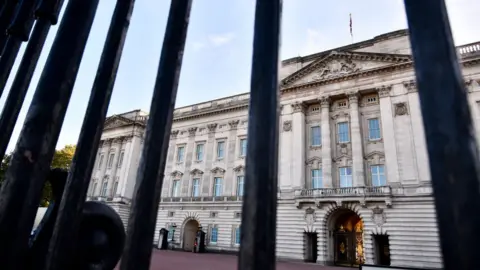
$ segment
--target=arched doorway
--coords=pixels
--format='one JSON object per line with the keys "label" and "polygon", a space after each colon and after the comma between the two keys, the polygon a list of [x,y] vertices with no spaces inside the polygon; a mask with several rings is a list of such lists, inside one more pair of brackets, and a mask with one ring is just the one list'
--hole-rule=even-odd
{"label": "arched doorway", "polygon": [[340,266],[357,266],[364,263],[363,231],[363,222],[357,214],[351,210],[347,209],[338,209],[331,217],[329,225],[329,230],[332,234],[332,239],[330,247],[330,250],[333,257],[334,264]]}
{"label": "arched doorway", "polygon": [[197,220],[191,219],[185,223],[183,233],[183,249],[187,251],[192,251],[194,247],[195,240],[199,226],[199,224]]}

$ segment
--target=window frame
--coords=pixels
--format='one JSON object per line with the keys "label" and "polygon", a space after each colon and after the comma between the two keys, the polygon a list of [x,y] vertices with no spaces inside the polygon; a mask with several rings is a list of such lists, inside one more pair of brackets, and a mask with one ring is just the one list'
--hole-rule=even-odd
{"label": "window frame", "polygon": [[[319,125],[315,125],[310,127],[310,145],[314,147],[318,147],[322,145],[322,139],[321,126]],[[315,139],[314,133],[314,129],[318,129],[318,144],[316,144]]]}
{"label": "window frame", "polygon": [[[223,192],[223,177],[215,176],[213,180],[213,197],[218,197],[222,196]],[[217,186],[219,186],[219,190],[220,194],[216,194]],[[217,180],[219,180],[220,184],[217,184]]]}
{"label": "window frame", "polygon": [[[351,142],[350,133],[350,123],[347,121],[340,121],[342,122],[337,122],[337,139],[338,143],[349,143]],[[340,128],[344,123],[347,129],[345,133],[341,132],[343,133],[340,132]],[[343,141],[342,138],[341,134],[346,134],[347,140]]]}
{"label": "window frame", "polygon": [[[323,183],[323,172],[322,168],[318,168],[316,169],[311,169],[311,185],[312,189],[319,189],[324,188]],[[319,187],[315,187],[315,178],[319,179],[320,183],[320,185]],[[319,172],[319,174],[316,178],[314,175],[314,172],[317,171]]]}
{"label": "window frame", "polygon": [[[224,159],[225,157],[225,151],[226,141],[224,140],[218,140],[216,144],[216,158],[219,159]],[[221,149],[222,154],[220,157],[220,150]],[[218,146],[222,145],[222,147],[221,148]]]}
{"label": "window frame", "polygon": [[[180,179],[174,179],[172,183],[171,197],[179,197],[180,193],[179,189],[180,187]],[[177,194],[174,193],[179,193]]]}
{"label": "window frame", "polygon": [[[370,165],[370,172],[371,182],[372,186],[377,187],[386,186],[387,184],[387,182],[385,170],[385,165],[383,164],[372,164],[374,165]],[[379,178],[377,178],[380,182],[380,178],[383,177],[383,185],[375,185],[374,182],[374,175],[375,175]],[[374,174],[373,169],[373,168],[377,168],[377,174]],[[383,172],[381,175],[380,172],[380,168],[383,168]]]}
{"label": "window frame", "polygon": [[[242,157],[246,157],[248,144],[247,138],[240,138],[239,143],[239,156]],[[244,147],[242,142],[245,142],[245,146]]]}
{"label": "window frame", "polygon": [[[344,167],[339,167],[338,170],[339,176],[339,180],[340,188],[346,188],[353,187],[353,170],[351,166],[342,166]],[[342,186],[342,176],[348,177],[346,179],[350,185]],[[350,174],[345,174],[343,176],[342,174],[342,170],[346,170],[344,171],[347,173],[349,169],[350,170]]]}
{"label": "window frame", "polygon": [[[236,196],[241,197],[245,196],[244,195],[245,177],[244,175],[237,175],[236,188]],[[240,187],[240,185],[241,186],[241,190]],[[240,184],[241,182],[241,185]]]}
{"label": "window frame", "polygon": [[[205,144],[203,143],[197,143],[195,149],[195,160],[198,161],[203,161],[204,159],[204,154]],[[201,155],[199,159],[199,154],[201,154]],[[201,148],[201,151],[198,150]]]}
{"label": "window frame", "polygon": [[[377,141],[382,139],[381,129],[380,124],[380,119],[377,117],[371,117],[373,118],[368,118],[367,120],[368,136],[368,140],[371,141]],[[373,130],[377,132],[378,132],[378,138],[372,138],[372,133],[371,124],[370,126],[371,121],[373,121],[376,120],[377,125],[377,129]]]}
{"label": "window frame", "polygon": [[[185,155],[186,147],[183,143],[182,145],[177,145],[176,154],[176,161],[177,163],[181,163],[184,162],[185,158]],[[182,155],[180,155],[180,149],[182,149]],[[181,160],[180,158],[181,156]]]}
{"label": "window frame", "polygon": [[[192,189],[191,196],[194,197],[199,197],[200,195],[200,179],[201,178],[195,177],[193,178],[192,179]],[[195,195],[195,190],[198,191],[198,195]],[[195,185],[195,182],[197,182],[197,185]]]}

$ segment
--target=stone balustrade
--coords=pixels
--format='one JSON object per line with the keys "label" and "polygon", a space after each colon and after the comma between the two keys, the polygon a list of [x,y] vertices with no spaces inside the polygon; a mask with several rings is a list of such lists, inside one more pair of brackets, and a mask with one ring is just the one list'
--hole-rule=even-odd
{"label": "stone balustrade", "polygon": [[215,197],[209,196],[200,196],[196,197],[170,197],[162,198],[161,201],[164,202],[239,202],[243,200],[243,197],[239,196],[213,196]]}
{"label": "stone balustrade", "polygon": [[372,197],[377,196],[392,196],[392,191],[390,186],[370,186],[366,187],[355,187],[333,188],[307,189],[297,190],[295,192],[295,198],[316,198],[345,197],[368,196]]}
{"label": "stone balustrade", "polygon": [[460,56],[460,57],[464,58],[463,57],[475,56],[480,55],[480,42],[474,42],[476,43],[472,43],[464,45],[457,47],[458,52]]}

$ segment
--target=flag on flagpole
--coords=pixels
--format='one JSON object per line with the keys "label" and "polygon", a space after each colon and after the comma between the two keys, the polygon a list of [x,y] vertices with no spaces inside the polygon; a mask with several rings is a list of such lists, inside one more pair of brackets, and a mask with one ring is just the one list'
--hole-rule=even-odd
{"label": "flag on flagpole", "polygon": [[350,19],[349,24],[350,22],[349,27],[350,25],[350,31],[351,37],[353,37],[352,22],[352,16],[350,12]]}

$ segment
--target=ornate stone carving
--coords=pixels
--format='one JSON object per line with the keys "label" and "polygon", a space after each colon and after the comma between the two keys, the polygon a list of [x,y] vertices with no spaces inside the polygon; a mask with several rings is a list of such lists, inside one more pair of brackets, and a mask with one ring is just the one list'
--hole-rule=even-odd
{"label": "ornate stone carving", "polygon": [[173,178],[181,178],[183,175],[183,173],[177,170],[176,170],[172,172],[171,175]]}
{"label": "ornate stone carving", "polygon": [[215,132],[218,125],[217,123],[210,123],[212,124],[208,124],[207,127],[209,132]]}
{"label": "ornate stone carving", "polygon": [[244,169],[246,168],[242,165],[240,165],[235,167],[234,166],[233,170],[238,173],[239,172],[246,170]]}
{"label": "ornate stone carving", "polygon": [[395,116],[399,116],[406,115],[408,114],[407,103],[405,102],[402,102],[394,104],[395,108]]}
{"label": "ornate stone carving", "polygon": [[412,93],[417,91],[416,81],[414,80],[409,80],[411,81],[407,81],[403,82],[404,87],[407,89],[408,93]]}
{"label": "ornate stone carving", "polygon": [[307,106],[302,102],[297,102],[293,104],[291,104],[293,113],[301,112],[304,113],[306,112]]}
{"label": "ornate stone carving", "polygon": [[231,129],[237,129],[239,122],[239,120],[232,120],[228,122],[229,125]]}
{"label": "ornate stone carving", "polygon": [[104,146],[105,142],[104,140],[100,140],[99,144],[99,148],[102,148]]}
{"label": "ornate stone carving", "polygon": [[347,145],[346,143],[342,143],[338,146],[340,146],[340,153],[343,155],[347,155],[348,152]]}
{"label": "ornate stone carving", "polygon": [[284,121],[283,124],[283,131],[285,131],[286,132],[291,131],[292,127],[292,121],[288,120],[286,121]]}
{"label": "ornate stone carving", "polygon": [[125,119],[120,119],[120,117],[119,116],[115,116],[108,119],[105,122],[104,129],[110,129],[115,128],[129,124],[128,119],[124,120]]}
{"label": "ornate stone carving", "polygon": [[390,95],[391,89],[393,87],[389,86],[384,86],[377,88],[378,94],[380,98],[387,97],[391,96]]}
{"label": "ornate stone carving", "polygon": [[348,98],[350,103],[358,103],[358,93],[354,92],[350,93],[348,93]]}
{"label": "ornate stone carving", "polygon": [[467,79],[464,81],[467,92],[472,92],[473,90],[473,80],[471,79]]}
{"label": "ornate stone carving", "polygon": [[320,99],[320,103],[322,108],[328,108],[330,107],[330,103],[331,101],[329,97],[327,96],[322,97]]}
{"label": "ornate stone carving", "polygon": [[372,220],[376,225],[380,227],[381,226],[386,223],[386,215],[383,209],[382,209],[377,206],[377,207],[372,210]]}
{"label": "ornate stone carving", "polygon": [[195,136],[196,132],[198,128],[196,127],[192,127],[188,128],[189,137],[190,136]]}
{"label": "ornate stone carving", "polygon": [[175,137],[176,139],[179,133],[179,130],[172,130],[171,133],[171,138],[175,139]]}
{"label": "ornate stone carving", "polygon": [[214,168],[210,171],[215,174],[221,174],[225,173],[225,170],[221,168],[217,167]]}
{"label": "ornate stone carving", "polygon": [[321,65],[319,69],[316,73],[312,78],[312,81],[315,81],[340,77],[346,75],[360,71],[360,69],[351,59],[341,60],[334,59],[334,60],[328,62]]}
{"label": "ornate stone carving", "polygon": [[200,170],[195,168],[196,169],[191,170],[190,173],[192,175],[202,175],[204,172]]}
{"label": "ornate stone carving", "polygon": [[304,218],[307,224],[307,228],[311,231],[313,227],[316,220],[316,216],[315,211],[313,208],[310,207],[306,209],[305,212]]}

